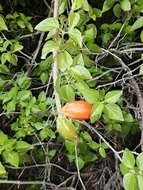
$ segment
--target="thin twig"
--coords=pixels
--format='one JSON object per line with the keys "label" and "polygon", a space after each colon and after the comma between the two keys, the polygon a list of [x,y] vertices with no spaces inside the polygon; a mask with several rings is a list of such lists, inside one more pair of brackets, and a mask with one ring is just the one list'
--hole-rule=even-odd
{"label": "thin twig", "polygon": [[75,152],[76,162],[77,170],[78,178],[84,190],[86,190],[85,186],[81,178],[79,166],[78,159],[77,147],[77,143],[75,143]]}
{"label": "thin twig", "polygon": [[[59,113],[61,109],[61,105],[60,98],[56,90],[56,82],[58,78],[58,70],[57,63],[55,59],[57,55],[57,51],[54,51],[53,54],[53,61],[54,59],[53,66],[53,76],[54,90],[55,99],[56,103],[57,111]],[[54,0],[54,16],[57,20],[58,16],[59,4],[59,0]]]}

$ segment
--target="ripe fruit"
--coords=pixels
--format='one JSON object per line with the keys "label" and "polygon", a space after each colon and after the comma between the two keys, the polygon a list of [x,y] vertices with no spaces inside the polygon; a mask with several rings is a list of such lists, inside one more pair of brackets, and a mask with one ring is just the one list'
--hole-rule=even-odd
{"label": "ripe fruit", "polygon": [[68,140],[77,141],[78,139],[77,131],[71,120],[68,119],[64,116],[60,116],[62,115],[58,116],[57,121],[57,130],[61,135],[62,136],[66,139]]}
{"label": "ripe fruit", "polygon": [[74,101],[66,104],[62,109],[62,113],[69,117],[73,119],[81,120],[85,120],[90,118],[91,113],[92,105],[82,100],[78,100],[80,101]]}

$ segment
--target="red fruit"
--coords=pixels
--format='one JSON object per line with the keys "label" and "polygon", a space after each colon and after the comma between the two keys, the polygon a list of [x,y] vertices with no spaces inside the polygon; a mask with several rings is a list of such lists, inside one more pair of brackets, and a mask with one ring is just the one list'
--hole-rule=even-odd
{"label": "red fruit", "polygon": [[80,101],[76,101],[70,102],[66,104],[65,105],[62,109],[62,112],[67,116],[73,119],[80,120],[85,120],[90,118],[91,114],[92,105],[82,100],[78,100]]}

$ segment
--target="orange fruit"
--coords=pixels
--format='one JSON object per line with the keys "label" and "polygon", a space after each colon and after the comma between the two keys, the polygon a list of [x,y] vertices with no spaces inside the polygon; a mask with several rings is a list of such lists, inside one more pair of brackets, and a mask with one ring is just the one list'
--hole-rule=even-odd
{"label": "orange fruit", "polygon": [[64,106],[62,109],[62,113],[68,117],[74,119],[83,121],[81,120],[84,120],[89,119],[91,115],[91,113],[92,105],[88,103],[83,100],[79,100],[77,101],[73,101],[66,104]]}

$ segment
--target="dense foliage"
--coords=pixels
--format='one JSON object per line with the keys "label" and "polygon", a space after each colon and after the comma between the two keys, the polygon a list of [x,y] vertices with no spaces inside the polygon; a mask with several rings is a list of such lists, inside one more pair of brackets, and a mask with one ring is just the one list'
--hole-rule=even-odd
{"label": "dense foliage", "polygon": [[143,87],[142,79],[143,71],[142,61],[143,57],[143,0],[52,0],[31,1],[25,0],[6,0],[0,2],[0,102],[1,106],[0,148],[0,188],[32,190],[41,189],[64,189],[68,190],[81,189],[112,190],[110,189],[143,190],[143,95],[142,91]]}

